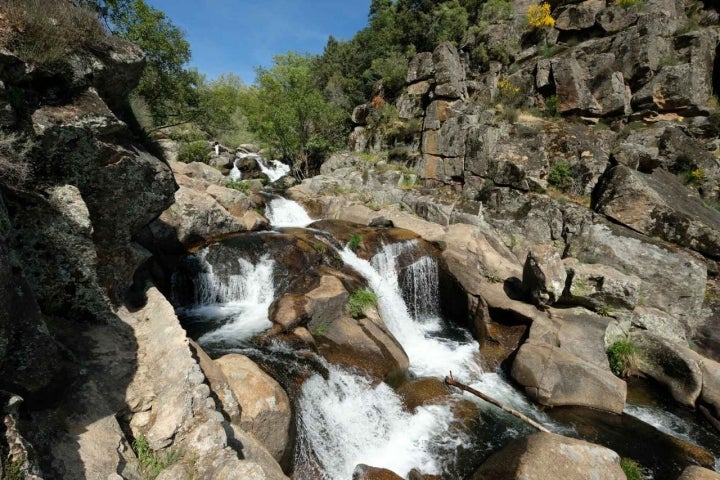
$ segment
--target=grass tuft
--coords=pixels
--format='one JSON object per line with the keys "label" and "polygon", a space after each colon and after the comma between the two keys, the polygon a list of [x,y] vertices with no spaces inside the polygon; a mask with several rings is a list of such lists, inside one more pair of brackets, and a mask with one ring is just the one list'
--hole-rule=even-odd
{"label": "grass tuft", "polygon": [[357,290],[356,290],[350,295],[349,302],[349,309],[350,313],[353,318],[359,318],[364,315],[364,310],[369,307],[377,305],[377,297],[373,292],[367,289],[362,288]]}

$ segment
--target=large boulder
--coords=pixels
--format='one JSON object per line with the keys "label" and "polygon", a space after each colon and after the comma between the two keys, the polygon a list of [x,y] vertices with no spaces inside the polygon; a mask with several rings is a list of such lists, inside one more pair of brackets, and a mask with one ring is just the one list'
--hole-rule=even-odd
{"label": "large boulder", "polygon": [[568,279],[562,299],[563,303],[585,306],[596,311],[601,308],[618,308],[633,310],[637,302],[642,280],[634,275],[628,275],[606,265],[598,264],[585,264],[573,258],[565,258],[563,263],[568,273]]}
{"label": "large boulder", "polygon": [[[32,113],[31,121],[35,135],[42,148],[43,154],[35,169],[37,180],[46,182],[50,185],[73,185],[78,189],[88,210],[93,229],[93,241],[97,250],[99,282],[114,301],[132,282],[132,276],[139,265],[147,259],[148,254],[132,243],[133,237],[172,202],[172,194],[176,187],[169,166],[129,143],[131,134],[126,125],[113,114],[94,89],[89,89],[63,102],[40,107]],[[124,146],[121,139],[129,140]]]}
{"label": "large boulder", "polygon": [[514,441],[490,457],[472,476],[473,480],[487,479],[500,480],[548,480],[553,479],[580,480],[595,479],[622,480],[626,478],[620,466],[620,458],[618,454],[604,447],[583,441],[548,433],[537,433]]}
{"label": "large boulder", "polygon": [[280,461],[289,445],[289,428],[292,417],[290,402],[286,393],[278,383],[263,371],[253,362],[245,356],[237,354],[228,354],[216,360],[228,380],[231,387],[242,408],[240,426],[245,430],[252,433],[265,447],[276,460]]}
{"label": "large boulder", "polygon": [[559,252],[552,245],[539,245],[534,247],[529,251],[523,268],[522,287],[533,303],[540,306],[551,305],[559,300],[564,290],[567,274]]}
{"label": "large boulder", "polygon": [[585,406],[620,414],[624,407],[626,392],[626,383],[614,376],[609,370],[603,369],[583,360],[564,349],[542,342],[529,342],[521,346],[514,361],[511,374],[514,379],[523,386],[526,393],[541,404],[551,406],[574,405]]}
{"label": "large boulder", "polygon": [[663,239],[692,249],[710,257],[720,257],[720,213],[706,205],[697,195],[680,183],[677,177],[662,169],[657,169],[648,174],[632,170],[621,164],[611,168],[603,175],[593,196],[592,208],[633,229],[651,237],[658,236]]}
{"label": "large boulder", "polygon": [[697,466],[689,466],[684,469],[681,475],[677,480],[720,480],[720,474],[712,470],[705,468]]}

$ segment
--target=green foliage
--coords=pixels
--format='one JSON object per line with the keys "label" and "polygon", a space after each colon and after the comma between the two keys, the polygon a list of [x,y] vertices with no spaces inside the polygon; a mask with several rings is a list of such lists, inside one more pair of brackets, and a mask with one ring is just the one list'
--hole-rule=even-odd
{"label": "green foliage", "polygon": [[568,190],[572,185],[572,169],[570,164],[562,159],[553,164],[548,175],[548,183],[562,191]]}
{"label": "green foliage", "polygon": [[539,50],[540,55],[546,58],[552,57],[558,53],[561,49],[558,45],[554,44],[555,45],[549,45],[545,44],[540,47],[540,52]]}
{"label": "green foliage", "polygon": [[700,186],[706,178],[706,174],[704,168],[697,168],[684,172],[683,175],[685,182],[689,185],[696,186]]}
{"label": "green foliage", "polygon": [[354,252],[359,247],[362,242],[362,235],[357,233],[352,235],[349,241],[348,240],[347,248]]}
{"label": "green foliage", "polygon": [[6,480],[22,480],[26,477],[22,467],[22,462],[16,460],[10,461],[9,457],[6,462],[3,463],[4,470],[2,478]]}
{"label": "green foliage", "polygon": [[507,0],[489,0],[482,5],[480,18],[485,21],[489,22],[493,22],[512,19],[514,13],[512,3]]}
{"label": "green foliage", "polygon": [[628,480],[644,480],[644,476],[640,464],[633,460],[628,458],[621,458],[620,463],[621,468],[625,474]]}
{"label": "green foliage", "polygon": [[641,0],[616,0],[615,4],[625,9],[641,4]]}
{"label": "green foliage", "polygon": [[369,307],[377,305],[377,297],[373,292],[367,289],[362,288],[357,290],[356,290],[350,295],[349,302],[349,311],[353,318],[358,318],[362,316],[365,309]]}
{"label": "green foliage", "polygon": [[107,37],[107,32],[92,11],[62,0],[4,0],[2,7],[5,18],[9,27],[6,31],[0,32],[0,46],[10,48],[26,61],[41,64],[50,64],[66,58],[70,53],[93,48]]}
{"label": "green foliage", "polygon": [[611,316],[613,312],[611,307],[604,303],[597,307],[596,311],[600,316],[607,317]]}
{"label": "green foliage", "polygon": [[343,112],[337,106],[326,100],[314,80],[311,69],[313,64],[310,57],[294,53],[274,57],[274,64],[270,69],[258,68],[256,86],[243,94],[243,106],[250,128],[260,140],[266,143],[285,160],[291,162],[296,174],[307,175],[319,166],[319,160],[323,155],[342,144],[345,138],[343,129],[338,127],[344,120]]}
{"label": "green foliage", "polygon": [[250,191],[251,186],[250,182],[244,180],[240,181],[229,180],[225,187],[239,191],[247,195]]}
{"label": "green foliage", "polygon": [[607,353],[610,367],[614,374],[621,377],[627,376],[637,369],[637,348],[634,343],[627,339],[622,339],[615,342],[607,349]]}
{"label": "green foliage", "polygon": [[559,108],[559,100],[557,95],[553,95],[545,99],[545,103],[546,111],[547,115],[551,117],[556,117],[560,115]]}
{"label": "green foliage", "polygon": [[197,72],[187,70],[185,66],[190,58],[190,47],[181,30],[161,11],[150,6],[143,0],[122,0],[102,3],[107,13],[107,18],[113,33],[134,43],[142,48],[146,56],[147,64],[136,93],[146,99],[155,124],[176,123],[189,120],[197,114],[198,98],[196,88],[200,77]]}
{"label": "green foliage", "polygon": [[197,141],[193,142],[189,142],[181,144],[178,151],[178,161],[189,163],[195,161],[199,158],[199,161],[204,162],[209,158],[209,152],[208,143],[205,141]]}
{"label": "green foliage", "polygon": [[182,457],[181,453],[173,449],[169,449],[163,452],[156,452],[151,449],[147,438],[143,436],[139,436],[135,440],[132,445],[139,461],[144,479],[149,480],[153,480],[166,468],[175,463]]}

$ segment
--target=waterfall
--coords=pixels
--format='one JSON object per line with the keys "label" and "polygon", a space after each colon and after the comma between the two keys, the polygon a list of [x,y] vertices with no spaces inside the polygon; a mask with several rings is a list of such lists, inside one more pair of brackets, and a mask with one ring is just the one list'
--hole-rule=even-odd
{"label": "waterfall", "polygon": [[453,416],[449,405],[420,406],[414,414],[404,410],[399,396],[383,382],[373,387],[368,379],[347,372],[328,364],[329,378],[325,379],[316,373],[304,383],[299,404],[299,464],[309,459],[308,447],[324,469],[323,480],[345,480],[351,478],[355,466],[360,463],[389,469],[405,477],[414,467],[426,473],[438,475],[442,473],[442,466],[439,458],[445,457],[466,441],[463,434],[452,427]]}
{"label": "waterfall", "polygon": [[258,165],[261,170],[269,179],[271,183],[276,181],[289,173],[290,170],[290,166],[281,162],[277,160],[272,160],[271,162],[272,166],[266,165],[263,158],[259,156],[254,156],[255,159]]}
{"label": "waterfall", "polygon": [[401,290],[406,298],[406,302],[410,311],[411,316],[422,322],[440,317],[439,306],[439,279],[437,263],[430,257],[425,256],[406,267]]}
{"label": "waterfall", "polygon": [[209,249],[206,248],[197,255],[204,269],[193,279],[195,294],[195,305],[179,309],[179,313],[193,322],[201,322],[209,324],[210,329],[197,340],[202,346],[213,345],[240,345],[246,340],[271,327],[271,323],[268,318],[268,308],[274,298],[274,286],[273,279],[274,261],[266,254],[255,265],[242,258],[237,258],[238,273],[217,273],[205,258]]}
{"label": "waterfall", "polygon": [[238,181],[242,178],[242,174],[237,166],[237,162],[238,158],[233,159],[233,166],[231,170],[228,175],[229,180],[234,181]]}
{"label": "waterfall", "polygon": [[[358,257],[346,247],[340,254],[345,263],[356,269],[368,282],[378,299],[378,306],[383,320],[391,332],[404,348],[410,360],[410,370],[420,376],[444,377],[452,370],[454,374],[465,381],[476,379],[482,372],[475,358],[479,351],[479,345],[468,336],[464,339],[456,340],[430,334],[442,328],[443,321],[437,314],[437,306],[431,307],[426,305],[420,309],[435,312],[435,316],[413,319],[403,298],[396,269],[396,258],[406,250],[415,248],[415,243],[411,241],[384,246],[382,250],[374,256],[371,263]],[[415,292],[411,296],[419,300],[419,305],[428,301],[425,293]],[[419,272],[428,267],[421,264],[417,267]],[[436,296],[432,302],[436,306],[440,300]],[[417,287],[422,288],[424,282],[417,282]]]}
{"label": "waterfall", "polygon": [[314,221],[298,203],[281,197],[275,197],[266,205],[266,216],[272,226],[277,227],[305,227]]}

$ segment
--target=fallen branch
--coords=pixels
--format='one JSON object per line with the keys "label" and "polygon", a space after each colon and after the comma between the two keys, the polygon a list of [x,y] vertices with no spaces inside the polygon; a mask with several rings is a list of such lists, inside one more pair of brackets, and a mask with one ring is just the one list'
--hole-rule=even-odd
{"label": "fallen branch", "polygon": [[513,415],[539,430],[547,433],[551,433],[548,429],[520,412],[512,408],[505,405],[491,397],[464,384],[457,382],[452,376],[452,372],[450,372],[450,376],[444,378],[447,385],[453,386],[476,396],[492,404]]}

